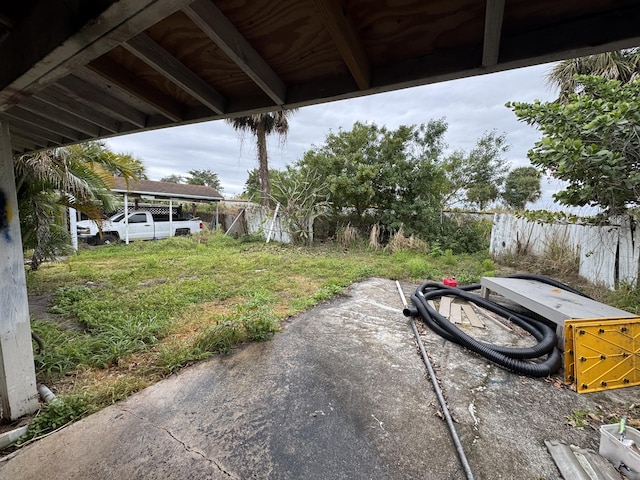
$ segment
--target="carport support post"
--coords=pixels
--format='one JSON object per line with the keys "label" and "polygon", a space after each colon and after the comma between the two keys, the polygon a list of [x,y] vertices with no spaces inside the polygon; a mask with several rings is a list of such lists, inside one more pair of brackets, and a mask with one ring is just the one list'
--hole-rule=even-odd
{"label": "carport support post", "polygon": [[27,294],[26,281],[13,166],[13,161],[8,124],[0,122],[0,304],[0,418],[13,420],[36,411],[39,406],[36,383]]}
{"label": "carport support post", "polygon": [[73,250],[77,252],[78,250],[77,222],[77,212],[75,208],[69,207],[69,225],[71,238],[71,242]]}
{"label": "carport support post", "polygon": [[129,223],[128,219],[129,215],[128,200],[128,196],[126,192],[124,195],[124,211],[125,217],[124,215],[125,223],[125,242],[128,246],[129,242]]}

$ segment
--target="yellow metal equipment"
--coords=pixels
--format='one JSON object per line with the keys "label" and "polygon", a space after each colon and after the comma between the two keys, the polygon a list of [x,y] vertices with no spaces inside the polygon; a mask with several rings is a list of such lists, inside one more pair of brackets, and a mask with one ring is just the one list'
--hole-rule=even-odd
{"label": "yellow metal equipment", "polygon": [[631,386],[640,384],[640,317],[617,317],[615,318],[602,318],[565,320],[564,325],[565,351],[565,383],[575,383],[576,392],[584,393]]}

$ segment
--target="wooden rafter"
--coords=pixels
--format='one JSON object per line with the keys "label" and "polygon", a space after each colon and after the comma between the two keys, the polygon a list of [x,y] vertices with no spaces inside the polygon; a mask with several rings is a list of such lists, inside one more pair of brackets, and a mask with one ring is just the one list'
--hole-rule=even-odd
{"label": "wooden rafter", "polygon": [[123,47],[182,88],[216,113],[220,114],[224,113],[225,101],[223,96],[193,72],[147,35],[143,33],[129,40]]}
{"label": "wooden rafter", "polygon": [[95,2],[96,5],[111,4],[97,15],[78,18],[77,11],[90,12],[85,0],[66,0],[64,10],[55,2],[40,1],[29,17],[20,22],[0,47],[0,58],[6,68],[0,69],[0,110],[5,109],[65,76],[74,69],[96,58],[157,22],[187,5],[193,0],[128,0]]}
{"label": "wooden rafter", "polygon": [[68,95],[75,97],[105,114],[113,116],[136,126],[142,128],[146,125],[147,119],[145,114],[107,94],[106,92],[79,78],[74,76],[68,76],[59,81],[58,85],[62,87],[66,90]]}
{"label": "wooden rafter", "polygon": [[[500,56],[500,65],[513,62],[516,67],[578,57],[606,51],[610,51],[636,47],[640,44],[640,31],[637,20],[640,16],[640,5],[636,4],[620,8],[596,15],[580,17],[565,21],[558,25],[549,25],[532,31],[519,31],[507,37],[503,35]],[[616,25],[616,29],[602,28],[602,25]]]}
{"label": "wooden rafter", "polygon": [[278,105],[283,105],[286,100],[286,86],[278,76],[242,35],[238,31],[234,25],[228,20],[215,4],[208,0],[197,0],[182,11],[208,36]]}
{"label": "wooden rafter", "polygon": [[81,133],[58,122],[53,122],[44,117],[26,110],[20,107],[15,107],[1,115],[4,118],[9,117],[9,124],[15,118],[37,127],[58,135],[73,142],[81,140],[88,137],[82,135]]}
{"label": "wooden rafter", "polygon": [[64,111],[56,107],[38,99],[32,97],[22,102],[20,106],[26,110],[39,115],[51,121],[59,123],[79,132],[95,137],[107,133],[98,126],[80,118],[73,114]]}
{"label": "wooden rafter", "polygon": [[41,142],[37,141],[32,137],[27,138],[17,132],[13,131],[12,136],[12,142],[19,146],[31,151],[44,149],[48,146],[46,142]]}
{"label": "wooden rafter", "polygon": [[106,57],[102,57],[90,63],[87,68],[92,71],[107,79],[114,84],[125,90],[153,109],[175,122],[183,121],[184,113],[182,105],[154,87],[143,82],[133,74],[123,68],[117,63]]}
{"label": "wooden rafter", "polygon": [[369,89],[371,80],[371,66],[363,45],[350,19],[345,12],[340,0],[314,0],[314,4],[341,55],[358,86],[362,90]]}
{"label": "wooden rafter", "polygon": [[482,66],[485,67],[496,65],[498,61],[500,49],[500,43],[502,28],[504,14],[505,0],[486,0],[484,35],[482,61]]}
{"label": "wooden rafter", "polygon": [[108,131],[112,133],[118,133],[120,129],[120,123],[117,121],[102,113],[98,112],[94,109],[66,95],[64,90],[56,86],[52,86],[47,89],[40,92],[34,97],[67,112],[77,116]]}
{"label": "wooden rafter", "polygon": [[4,121],[9,124],[11,128],[21,132],[25,135],[29,136],[33,135],[34,138],[49,142],[54,145],[58,145],[65,140],[62,136],[56,134],[39,127],[35,126],[17,118],[12,118],[0,113],[0,121]]}

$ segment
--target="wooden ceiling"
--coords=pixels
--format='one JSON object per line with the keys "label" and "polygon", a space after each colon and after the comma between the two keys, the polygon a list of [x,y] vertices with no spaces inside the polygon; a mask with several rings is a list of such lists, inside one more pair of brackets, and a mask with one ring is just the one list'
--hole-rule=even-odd
{"label": "wooden ceiling", "polygon": [[17,154],[134,132],[324,102],[640,45],[640,1],[626,0],[322,0],[5,0],[0,7],[0,121],[9,123],[13,152]]}

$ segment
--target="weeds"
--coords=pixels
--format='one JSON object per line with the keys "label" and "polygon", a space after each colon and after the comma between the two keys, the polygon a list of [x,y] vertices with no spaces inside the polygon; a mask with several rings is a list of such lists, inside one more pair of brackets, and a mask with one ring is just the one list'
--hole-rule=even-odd
{"label": "weeds", "polygon": [[413,235],[405,237],[403,228],[401,227],[396,233],[392,235],[386,248],[392,253],[406,250],[418,252],[427,252],[428,248],[427,243]]}
{"label": "weeds", "polygon": [[44,406],[43,408],[29,424],[26,434],[19,440],[18,445],[20,445],[31,439],[42,436],[83,417],[89,412],[89,408],[83,395],[69,395],[59,397]]}
{"label": "weeds", "polygon": [[199,337],[194,344],[196,351],[202,352],[226,354],[230,353],[233,346],[241,342],[243,338],[240,328],[240,322],[231,320],[227,320],[212,327],[207,328]]}
{"label": "weeds", "polygon": [[[40,294],[53,293],[52,318],[32,318],[32,329],[44,339],[44,350],[35,356],[38,381],[46,383],[58,391],[62,404],[44,408],[32,434],[37,435],[116,401],[185,366],[217,354],[226,353],[244,342],[269,340],[278,330],[280,320],[341,294],[350,283],[372,276],[413,281],[442,278],[443,272],[476,281],[479,275],[493,266],[486,254],[456,256],[446,251],[437,256],[430,255],[425,246],[408,239],[409,248],[396,251],[357,249],[347,251],[341,246],[296,247],[246,238],[236,240],[217,233],[206,232],[189,238],[177,238],[159,242],[141,242],[84,250],[64,263],[44,264],[28,275],[28,292]],[[351,246],[357,241],[354,229],[345,229],[343,239]]]}
{"label": "weeds", "polygon": [[583,429],[590,424],[588,422],[589,411],[585,409],[576,409],[570,413],[567,417],[568,423],[578,429]]}
{"label": "weeds", "polygon": [[498,260],[504,265],[517,267],[522,270],[540,274],[564,278],[577,275],[579,268],[579,259],[577,254],[565,239],[553,237],[546,240],[542,253],[537,255],[530,252],[529,248],[501,256]]}
{"label": "weeds", "polygon": [[382,248],[380,239],[381,235],[381,228],[379,224],[374,224],[371,229],[369,237],[369,248],[373,250],[378,250]]}
{"label": "weeds", "polygon": [[352,247],[357,243],[360,238],[360,235],[357,229],[349,224],[348,225],[338,228],[336,234],[338,243],[344,248],[348,248]]}

